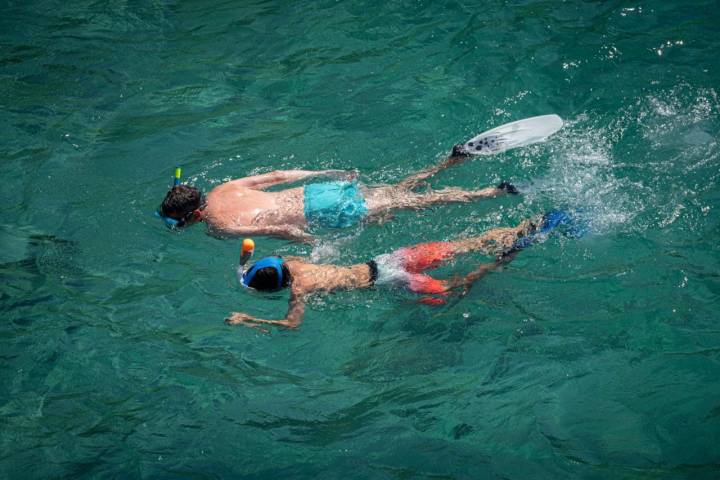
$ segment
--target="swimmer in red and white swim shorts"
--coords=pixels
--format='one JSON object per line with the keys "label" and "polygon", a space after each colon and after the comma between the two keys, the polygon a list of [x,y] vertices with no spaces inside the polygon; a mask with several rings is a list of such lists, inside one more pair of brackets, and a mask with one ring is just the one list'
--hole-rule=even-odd
{"label": "swimmer in red and white swim shorts", "polygon": [[[288,311],[284,320],[263,320],[244,313],[235,312],[225,320],[229,324],[241,324],[260,328],[264,325],[277,325],[294,328],[300,325],[304,314],[306,298],[311,293],[347,289],[367,288],[376,285],[398,285],[425,296],[421,301],[425,303],[442,303],[452,289],[467,286],[488,272],[510,261],[520,249],[542,241],[556,228],[568,222],[569,216],[563,212],[552,212],[533,222],[527,220],[514,227],[493,229],[479,236],[452,241],[423,243],[378,256],[369,262],[346,266],[311,263],[300,257],[266,257],[256,262],[247,269],[242,264],[238,269],[238,278],[242,286],[257,291],[277,291],[288,287],[291,292]],[[497,257],[495,262],[483,264],[465,276],[448,280],[436,279],[425,273],[460,254],[479,252]]]}

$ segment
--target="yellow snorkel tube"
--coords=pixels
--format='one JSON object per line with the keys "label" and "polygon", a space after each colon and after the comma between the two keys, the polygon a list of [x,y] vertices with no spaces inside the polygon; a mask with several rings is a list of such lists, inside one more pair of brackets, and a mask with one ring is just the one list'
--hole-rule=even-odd
{"label": "yellow snorkel tube", "polygon": [[[181,220],[179,220],[169,217],[163,215],[160,210],[155,211],[155,215],[163,220],[168,228],[175,229],[184,226],[185,222],[183,219],[181,225]],[[173,178],[173,187],[180,185],[180,180],[182,171],[181,167],[175,167]]]}

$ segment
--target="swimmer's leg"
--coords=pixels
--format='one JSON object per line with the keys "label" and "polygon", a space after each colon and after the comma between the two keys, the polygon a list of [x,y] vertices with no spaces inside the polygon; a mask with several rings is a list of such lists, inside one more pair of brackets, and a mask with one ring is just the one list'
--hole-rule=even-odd
{"label": "swimmer's leg", "polygon": [[410,175],[397,184],[397,187],[405,189],[414,189],[427,179],[433,176],[439,172],[449,167],[463,163],[466,159],[470,158],[470,155],[461,151],[461,145],[456,145],[450,155],[438,165],[432,166]]}
{"label": "swimmer's leg", "polygon": [[583,234],[582,226],[578,227],[572,224],[573,220],[565,211],[552,211],[540,216],[536,217],[531,220],[525,220],[515,227],[493,229],[479,236],[452,242],[455,254],[478,251],[483,253],[496,255],[498,264],[507,263],[513,259],[517,252],[530,245],[544,241],[551,233],[557,229],[578,236]]}
{"label": "swimmer's leg", "polygon": [[394,254],[399,260],[399,262],[406,271],[412,274],[417,274],[425,270],[436,268],[446,261],[450,259],[455,255],[456,251],[452,242],[429,242],[407,247],[396,250]]}
{"label": "swimmer's leg", "polygon": [[[399,249],[393,253],[399,263],[408,275],[408,288],[415,293],[437,296],[424,297],[420,302],[432,304],[441,304],[445,301],[443,297],[447,296],[450,290],[461,287],[466,291],[474,281],[480,278],[489,272],[511,261],[514,257],[516,252],[513,248],[518,239],[534,230],[534,225],[529,221],[525,221],[515,227],[493,229],[480,236],[462,240],[445,242],[428,242],[409,247]],[[463,277],[446,280],[439,280],[422,273],[425,270],[436,268],[456,255],[473,251],[478,251],[488,254],[494,254],[498,257],[494,263],[484,264]]]}
{"label": "swimmer's leg", "polygon": [[380,187],[368,188],[363,191],[369,217],[381,217],[388,212],[395,209],[420,209],[434,205],[448,203],[462,203],[484,198],[493,198],[505,194],[505,189],[490,187],[478,190],[465,190],[458,188],[445,188],[441,190],[432,190],[422,193],[418,193],[392,186],[384,186]]}
{"label": "swimmer's leg", "polygon": [[414,274],[409,277],[408,288],[413,292],[421,294],[435,294],[445,296],[448,294],[448,283],[445,281],[436,279],[428,275],[422,274]]}
{"label": "swimmer's leg", "polygon": [[408,287],[412,292],[424,295],[426,295],[418,299],[418,302],[430,305],[441,305],[446,303],[446,299],[449,294],[450,287],[448,282],[443,280],[439,280],[423,274],[414,274],[409,279]]}
{"label": "swimmer's leg", "polygon": [[[456,145],[450,155],[438,165],[432,166],[410,175],[401,181],[396,186],[397,188],[411,190],[416,188],[426,181],[426,180],[439,172],[452,166],[460,164],[472,156],[462,151],[462,145]],[[505,193],[510,194],[518,194],[519,192],[516,187],[508,182],[503,181],[495,188],[499,191],[495,196]]]}
{"label": "swimmer's leg", "polygon": [[530,220],[526,220],[514,227],[498,228],[490,230],[477,237],[473,237],[452,242],[454,254],[459,254],[473,252],[480,252],[489,255],[500,255],[512,249],[518,239],[529,234],[534,229],[534,225]]}
{"label": "swimmer's leg", "polygon": [[420,208],[436,204],[458,202],[467,202],[478,199],[485,198],[494,198],[507,192],[499,187],[489,187],[477,190],[464,190],[460,188],[452,187],[447,187],[440,190],[431,190],[427,192],[415,195],[416,208]]}
{"label": "swimmer's leg", "polygon": [[491,255],[501,255],[511,250],[518,239],[526,235],[534,228],[532,223],[527,220],[514,227],[492,229],[479,236],[461,240],[451,241],[427,242],[408,247],[398,249],[392,254],[398,259],[398,263],[408,272],[412,274],[417,274],[429,269],[433,269],[457,255],[472,252],[479,252]]}
{"label": "swimmer's leg", "polygon": [[[565,234],[578,236],[583,234],[582,226],[572,225],[573,218],[564,211],[551,211],[542,216],[531,221],[525,221],[515,228],[515,239],[508,249],[501,249],[497,253],[495,262],[481,265],[473,271],[461,278],[455,278],[445,284],[448,290],[463,286],[461,297],[465,295],[474,282],[490,272],[511,262],[521,250],[533,244],[544,241],[551,232],[558,228],[566,227]],[[466,241],[462,248],[474,248],[481,247],[489,240],[494,240],[498,246],[505,246],[513,237],[512,232],[505,231],[508,229],[497,229],[488,233],[487,238],[477,237]]]}

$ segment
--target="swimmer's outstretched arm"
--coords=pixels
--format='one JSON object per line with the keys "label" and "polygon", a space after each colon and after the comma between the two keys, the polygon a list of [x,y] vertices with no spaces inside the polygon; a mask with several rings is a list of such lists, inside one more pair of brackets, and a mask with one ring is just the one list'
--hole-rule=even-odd
{"label": "swimmer's outstretched arm", "polygon": [[293,291],[289,303],[289,308],[284,320],[268,320],[257,318],[247,314],[239,312],[233,312],[230,317],[225,318],[225,323],[232,325],[243,325],[266,331],[260,325],[268,325],[281,326],[289,328],[297,328],[302,322],[305,309],[305,305],[304,296]]}
{"label": "swimmer's outstretched arm", "polygon": [[241,226],[228,228],[221,231],[221,234],[225,234],[232,237],[269,236],[279,237],[294,241],[306,243],[313,243],[314,237],[306,232],[302,229],[296,226],[288,225],[281,225],[279,226]]}
{"label": "swimmer's outstretched arm", "polygon": [[314,176],[328,175],[342,177],[346,179],[354,178],[357,172],[352,172],[340,170],[321,170],[317,171],[299,170],[277,170],[272,172],[239,179],[233,181],[236,185],[256,189],[264,189],[278,184],[296,182]]}

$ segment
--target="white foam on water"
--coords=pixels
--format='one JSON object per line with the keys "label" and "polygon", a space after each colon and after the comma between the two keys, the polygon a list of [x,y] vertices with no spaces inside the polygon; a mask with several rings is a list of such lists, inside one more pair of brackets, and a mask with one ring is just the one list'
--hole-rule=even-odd
{"label": "white foam on water", "polygon": [[570,121],[556,137],[547,169],[524,189],[526,214],[536,210],[538,202],[544,208],[561,208],[569,210],[589,224],[591,230],[598,233],[619,232],[643,232],[650,229],[699,227],[711,210],[709,203],[702,200],[702,194],[713,189],[720,176],[720,147],[716,138],[720,105],[716,90],[681,84],[669,90],[639,98],[636,102],[623,108],[613,120],[583,114]]}
{"label": "white foam on water", "polygon": [[640,135],[647,145],[647,157],[637,159],[644,171],[646,195],[645,209],[653,214],[645,227],[666,228],[673,226],[692,229],[701,227],[710,209],[709,201],[703,200],[703,194],[713,190],[720,174],[720,150],[716,138],[720,108],[717,92],[711,88],[695,88],[685,82],[668,90],[646,96],[625,111],[626,122],[637,122]]}
{"label": "white foam on water", "polygon": [[720,113],[717,91],[711,88],[693,88],[686,84],[681,84],[669,90],[644,97],[638,100],[635,105],[625,112],[628,121],[636,120],[643,138],[647,140],[652,148],[656,149],[670,146],[681,148],[688,144],[696,144],[701,139],[700,144],[706,144],[713,136],[709,133],[711,119]]}
{"label": "white foam on water", "polygon": [[347,250],[352,243],[356,243],[358,238],[362,234],[363,227],[354,227],[331,235],[325,234],[319,236],[315,242],[309,255],[309,260],[314,263],[343,263],[343,252]]}
{"label": "white foam on water", "polygon": [[546,173],[523,189],[527,205],[541,204],[546,208],[564,209],[569,211],[579,220],[588,225],[591,231],[599,233],[622,229],[632,221],[636,207],[623,186],[623,182],[614,175],[614,160],[611,152],[612,142],[607,129],[594,127],[591,120],[585,116],[570,121],[558,141]]}
{"label": "white foam on water", "polygon": [[322,263],[336,261],[340,256],[340,245],[341,241],[335,241],[321,240],[316,242],[313,247],[309,257],[310,261],[314,263]]}

